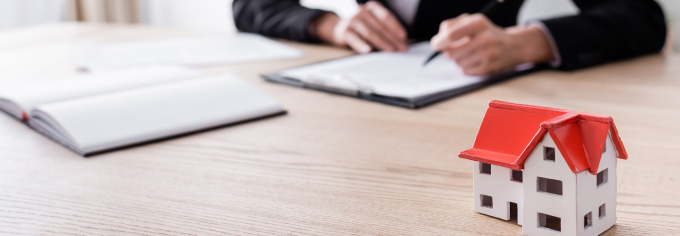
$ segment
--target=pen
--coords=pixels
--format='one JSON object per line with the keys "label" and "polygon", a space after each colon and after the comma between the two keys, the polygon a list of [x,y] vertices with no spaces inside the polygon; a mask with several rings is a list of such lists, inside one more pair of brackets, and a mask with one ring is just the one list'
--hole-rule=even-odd
{"label": "pen", "polygon": [[[488,17],[498,10],[499,6],[505,1],[503,0],[492,0],[482,8],[482,9],[478,12],[485,15]],[[433,53],[432,53],[423,64],[423,68],[425,66],[436,57],[442,53],[442,51],[437,51]]]}
{"label": "pen", "polygon": [[373,93],[372,88],[369,86],[364,85],[357,81],[349,75],[339,74],[331,76],[325,76],[311,75],[306,78],[297,80],[302,83],[304,87],[316,89],[349,95],[357,97],[361,95],[368,95]]}

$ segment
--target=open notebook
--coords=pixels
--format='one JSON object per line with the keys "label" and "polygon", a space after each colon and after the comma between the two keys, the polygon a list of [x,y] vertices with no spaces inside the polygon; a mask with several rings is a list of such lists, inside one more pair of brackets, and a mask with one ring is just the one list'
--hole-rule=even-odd
{"label": "open notebook", "polygon": [[0,109],[25,122],[31,127],[81,155],[86,155],[158,139],[277,114],[285,112],[280,104],[275,100],[241,79],[231,75],[205,75],[197,71],[180,67],[161,66],[111,72],[94,75],[85,75],[38,84],[0,88]]}
{"label": "open notebook", "polygon": [[410,46],[406,53],[393,53],[379,52],[354,56],[283,70],[273,74],[263,75],[266,80],[279,83],[336,93],[408,108],[418,108],[446,98],[464,93],[494,83],[531,67],[518,67],[516,72],[487,78],[483,77],[464,75],[456,63],[441,56],[437,57],[426,66],[422,64],[433,51],[427,42],[422,42]]}
{"label": "open notebook", "polygon": [[136,67],[148,65],[167,65],[200,66],[218,65],[300,57],[304,55],[302,51],[256,34],[244,33],[239,33],[234,35],[190,37],[168,39],[135,41],[127,42],[100,44],[83,44],[76,48],[76,63],[78,67],[91,71],[102,71],[115,69]]}

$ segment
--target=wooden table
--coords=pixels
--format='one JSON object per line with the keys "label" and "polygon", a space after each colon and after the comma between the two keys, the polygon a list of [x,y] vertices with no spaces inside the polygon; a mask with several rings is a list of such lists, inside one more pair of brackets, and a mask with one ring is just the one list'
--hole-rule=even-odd
{"label": "wooden table", "polygon": [[[230,72],[243,77],[284,104],[289,114],[84,158],[60,146],[6,115],[0,115],[0,235],[366,235],[521,235],[521,226],[477,213],[472,209],[472,162],[456,157],[459,152],[471,147],[489,101],[493,99],[610,115],[614,118],[630,157],[618,165],[618,222],[604,235],[679,235],[680,228],[680,55],[652,55],[575,72],[544,71],[528,75],[418,110],[411,110],[340,96],[264,82],[258,75],[290,67],[351,55],[347,50],[323,46],[288,43],[305,51],[304,58],[204,68],[208,72]],[[0,32],[0,82],[42,81],[45,74],[60,76],[73,74],[71,47],[73,42],[109,42],[151,38],[178,37],[205,33],[126,26],[60,24]]]}

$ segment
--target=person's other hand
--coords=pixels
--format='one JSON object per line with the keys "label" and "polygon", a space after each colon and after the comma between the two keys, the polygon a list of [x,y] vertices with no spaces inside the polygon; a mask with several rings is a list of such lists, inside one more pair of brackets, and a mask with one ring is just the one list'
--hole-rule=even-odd
{"label": "person's other hand", "polygon": [[358,12],[353,17],[346,19],[339,19],[334,13],[326,13],[318,17],[312,23],[310,27],[322,41],[328,42],[337,45],[347,46],[360,53],[368,53],[375,49],[390,52],[406,50],[406,32],[400,23],[392,13],[377,1],[370,1],[365,4],[360,4]]}
{"label": "person's other hand", "polygon": [[439,33],[432,38],[431,45],[435,50],[442,51],[446,57],[456,62],[462,69],[464,74],[473,75],[488,75],[510,70],[516,65],[528,62],[544,62],[554,59],[548,40],[539,27],[530,26],[520,26],[503,29],[495,25],[483,14],[463,14],[458,17],[441,22]]}

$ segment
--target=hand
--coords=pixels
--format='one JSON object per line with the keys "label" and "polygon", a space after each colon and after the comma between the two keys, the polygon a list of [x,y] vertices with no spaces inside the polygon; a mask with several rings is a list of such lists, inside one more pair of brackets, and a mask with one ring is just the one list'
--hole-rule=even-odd
{"label": "hand", "polygon": [[439,33],[432,38],[431,45],[435,50],[441,50],[446,57],[456,62],[462,69],[464,74],[473,75],[488,75],[510,70],[516,65],[528,62],[545,62],[553,60],[552,50],[546,37],[540,28],[532,26],[519,26],[503,29],[495,25],[483,14],[464,15],[441,22]]}
{"label": "hand", "polygon": [[312,23],[310,27],[322,41],[328,42],[336,45],[347,46],[360,53],[369,53],[375,49],[390,52],[406,50],[406,31],[392,13],[377,1],[370,1],[365,4],[360,4],[358,13],[349,19],[339,19],[334,13],[327,13],[316,18]]}

